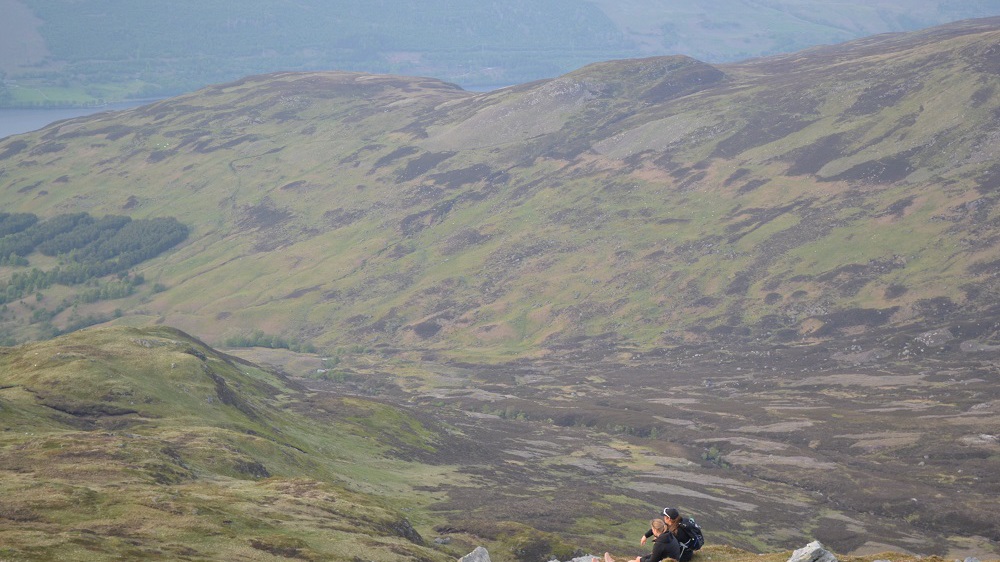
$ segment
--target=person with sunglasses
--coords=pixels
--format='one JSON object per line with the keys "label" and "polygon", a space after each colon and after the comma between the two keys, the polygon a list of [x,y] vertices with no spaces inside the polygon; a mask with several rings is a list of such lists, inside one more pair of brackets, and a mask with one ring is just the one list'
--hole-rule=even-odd
{"label": "person with sunglasses", "polygon": [[[675,538],[681,551],[677,558],[678,562],[689,562],[693,556],[694,551],[700,548],[699,539],[691,529],[692,525],[684,523],[687,523],[676,508],[667,507],[662,510],[661,514],[663,518],[663,522],[668,530]],[[640,540],[640,545],[645,544],[646,540],[654,535],[652,530],[648,530]]]}

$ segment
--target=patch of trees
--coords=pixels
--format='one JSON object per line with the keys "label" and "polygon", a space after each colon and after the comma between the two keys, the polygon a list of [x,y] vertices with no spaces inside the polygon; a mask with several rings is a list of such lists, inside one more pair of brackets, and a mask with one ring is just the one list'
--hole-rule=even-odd
{"label": "patch of trees", "polygon": [[38,219],[35,215],[28,213],[16,213],[12,214],[6,213],[0,213],[0,237],[4,237],[10,234],[14,234],[22,231],[37,223]]}
{"label": "patch of trees", "polygon": [[[26,271],[15,271],[7,281],[0,281],[0,304],[12,302],[56,284],[70,286],[92,284],[78,295],[78,299],[83,302],[120,298],[131,293],[143,280],[141,275],[129,276],[127,270],[142,262],[155,257],[184,240],[188,234],[188,228],[172,217],[133,220],[129,217],[109,215],[98,220],[86,213],[64,214],[42,221],[32,214],[20,213],[0,213],[0,266],[28,266],[27,256],[35,252],[58,259],[59,265],[46,271],[36,268]],[[99,285],[95,280],[110,275],[118,275],[118,280]]]}
{"label": "patch of trees", "polygon": [[[114,318],[120,317],[123,313],[121,309],[115,309],[113,314],[92,313],[81,316],[77,309],[78,304],[114,298],[119,298],[132,294],[137,286],[143,283],[142,275],[122,275],[118,279],[106,283],[96,280],[88,281],[87,289],[73,299],[65,298],[51,309],[40,305],[45,299],[41,293],[36,293],[34,299],[21,301],[31,312],[28,319],[36,328],[36,338],[49,339],[93,325],[110,321]],[[16,346],[17,340],[13,322],[18,318],[9,318],[11,311],[7,303],[0,306],[0,346]],[[53,320],[66,310],[71,310],[62,329],[53,324]]]}
{"label": "patch of trees", "polygon": [[702,459],[719,468],[731,468],[731,466],[724,458],[720,450],[716,446],[711,446],[702,453]]}
{"label": "patch of trees", "polygon": [[316,353],[317,349],[310,343],[302,343],[279,336],[267,334],[260,330],[255,330],[248,334],[230,337],[225,341],[225,345],[229,347],[241,348],[256,347],[262,347],[274,349],[287,349],[295,352],[312,353]]}

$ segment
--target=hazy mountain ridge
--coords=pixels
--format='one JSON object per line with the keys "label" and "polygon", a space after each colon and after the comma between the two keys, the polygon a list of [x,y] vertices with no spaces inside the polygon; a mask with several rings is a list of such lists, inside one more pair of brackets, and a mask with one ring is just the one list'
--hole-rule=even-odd
{"label": "hazy mountain ridge", "polygon": [[185,218],[194,231],[190,243],[146,274],[169,290],[126,305],[137,321],[159,319],[215,341],[250,326],[327,346],[363,341],[406,347],[469,348],[524,352],[599,335],[644,347],[708,340],[816,341],[875,328],[913,324],[934,327],[969,317],[983,321],[987,339],[997,293],[996,167],[998,19],[963,22],[912,34],[890,35],[778,57],[715,67],[682,56],[599,63],[559,78],[478,95],[434,80],[346,73],[280,74],[249,78],[126,112],[75,120],[0,142],[4,208],[46,214],[87,206],[91,213],[167,214]]}
{"label": "hazy mountain ridge", "polygon": [[91,105],[127,98],[164,97],[244,76],[280,70],[346,70],[436,77],[476,88],[515,84],[562,74],[591,62],[617,58],[681,54],[712,62],[724,62],[798,50],[815,44],[832,44],[876,33],[912,30],[968,18],[986,17],[1000,14],[1000,1],[959,2],[936,0],[883,0],[877,4],[848,1],[725,0],[666,3],[645,0],[559,0],[540,4],[525,0],[471,4],[454,0],[428,0],[423,3],[342,1],[335,4],[309,0],[292,3],[267,0],[186,4],[181,10],[170,2],[151,2],[140,7],[116,0],[0,0],[5,17],[0,23],[0,105],[20,107]]}

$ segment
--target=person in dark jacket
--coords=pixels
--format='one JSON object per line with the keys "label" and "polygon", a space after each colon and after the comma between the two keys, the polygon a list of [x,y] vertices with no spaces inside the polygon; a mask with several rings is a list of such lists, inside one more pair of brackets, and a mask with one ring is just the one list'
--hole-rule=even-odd
{"label": "person in dark jacket", "polygon": [[[689,562],[693,556],[694,550],[688,547],[691,543],[693,539],[681,524],[683,518],[676,508],[667,507],[662,510],[662,517],[667,529],[676,539],[680,550],[680,554],[677,558],[678,562]],[[645,544],[646,540],[653,536],[652,530],[648,530],[640,540],[640,544]]]}
{"label": "person in dark jacket", "polygon": [[693,556],[695,552],[692,547],[695,542],[695,538],[688,530],[688,526],[681,523],[685,522],[676,508],[665,508],[663,512],[664,516],[664,520],[669,531],[674,535],[678,542],[681,554],[677,562],[689,562]]}
{"label": "person in dark jacket", "polygon": [[[669,558],[677,562],[681,554],[681,549],[675,536],[669,531],[665,522],[661,519],[655,519],[650,522],[650,532],[652,537],[654,537],[652,553],[636,558],[631,562],[660,562]],[[605,562],[615,562],[609,553],[605,553]]]}

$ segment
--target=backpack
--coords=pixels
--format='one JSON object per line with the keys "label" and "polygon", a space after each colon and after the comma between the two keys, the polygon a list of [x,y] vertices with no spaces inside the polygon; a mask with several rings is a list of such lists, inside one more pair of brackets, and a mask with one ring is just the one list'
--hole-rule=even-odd
{"label": "backpack", "polygon": [[704,544],[704,538],[701,528],[692,517],[684,517],[678,525],[686,532],[688,538],[686,541],[680,542],[681,546],[692,551],[699,550]]}

